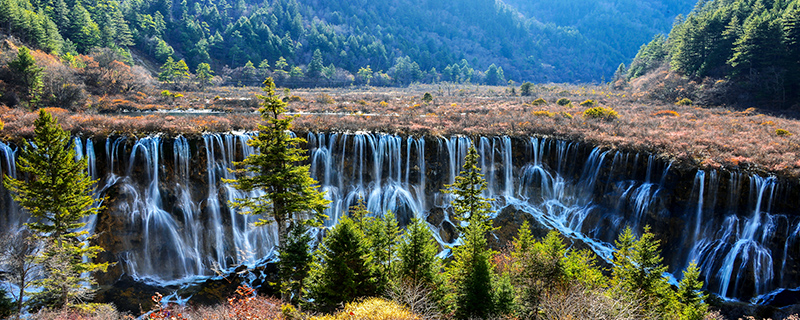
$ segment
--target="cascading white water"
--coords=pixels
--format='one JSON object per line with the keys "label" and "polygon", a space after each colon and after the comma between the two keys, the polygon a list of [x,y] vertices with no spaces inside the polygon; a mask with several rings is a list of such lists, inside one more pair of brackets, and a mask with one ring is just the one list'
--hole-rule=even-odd
{"label": "cascading white water", "polygon": [[[676,275],[692,260],[697,260],[711,290],[727,297],[752,297],[786,286],[798,286],[794,276],[783,276],[794,267],[800,226],[796,217],[776,216],[770,211],[778,180],[734,173],[724,181],[716,171],[697,171],[686,200],[676,199],[672,164],[658,161],[656,156],[586,147],[576,142],[539,138],[481,137],[474,142],[488,186],[484,196],[491,199],[498,214],[508,208],[527,213],[536,222],[586,244],[607,261],[612,257],[614,238],[627,225],[639,233],[645,225],[660,224],[662,228],[681,229],[682,235],[662,234],[664,251]],[[199,141],[180,137],[167,139],[155,135],[133,141],[122,138],[107,138],[102,154],[96,155],[93,140],[75,140],[79,156],[88,158],[90,175],[101,180],[97,189],[112,196],[109,213],[125,223],[125,230],[114,230],[125,249],[114,253],[120,257],[125,272],[137,278],[165,282],[213,274],[212,269],[253,263],[271,256],[276,238],[274,227],[252,227],[258,217],[240,215],[229,202],[260,193],[244,194],[223,181],[232,178],[233,163],[256,151],[247,144],[250,134],[204,134]],[[310,171],[331,203],[324,226],[331,227],[362,196],[372,214],[379,215],[393,210],[402,226],[414,217],[427,220],[440,244],[456,244],[458,237],[447,233],[457,222],[449,216],[449,197],[440,190],[453,182],[473,141],[463,136],[444,138],[402,137],[394,135],[359,133],[352,134],[314,133],[307,134]],[[14,149],[0,142],[0,170],[15,176]],[[24,220],[12,205],[4,210],[6,224]],[[746,188],[751,194],[744,199],[741,195]],[[775,239],[788,239],[776,246]],[[725,189],[717,185],[726,180]]]}

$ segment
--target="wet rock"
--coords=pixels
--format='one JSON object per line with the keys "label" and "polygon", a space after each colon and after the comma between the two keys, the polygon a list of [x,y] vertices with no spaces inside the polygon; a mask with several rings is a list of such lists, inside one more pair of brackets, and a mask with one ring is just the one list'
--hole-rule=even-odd
{"label": "wet rock", "polygon": [[493,221],[493,227],[500,229],[493,231],[493,236],[488,237],[490,249],[498,250],[508,245],[511,240],[517,235],[520,226],[526,221],[530,224],[532,235],[536,238],[543,238],[549,232],[548,228],[537,221],[528,213],[517,209],[512,206],[507,206],[501,210]]}
{"label": "wet rock", "polygon": [[443,221],[439,227],[439,234],[442,240],[447,243],[451,243],[458,237],[458,232],[455,226],[448,221]]}

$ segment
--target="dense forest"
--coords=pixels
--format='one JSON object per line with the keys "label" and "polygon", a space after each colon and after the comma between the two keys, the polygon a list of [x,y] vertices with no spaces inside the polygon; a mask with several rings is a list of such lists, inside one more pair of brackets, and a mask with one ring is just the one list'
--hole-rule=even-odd
{"label": "dense forest", "polygon": [[129,56],[131,51],[160,66],[172,57],[174,61],[184,60],[191,70],[206,62],[217,74],[246,67],[276,71],[301,84],[315,83],[322,79],[335,83],[370,80],[377,85],[443,81],[502,84],[509,80],[520,81],[587,82],[609,79],[618,64],[631,58],[636,47],[658,32],[666,32],[673,16],[690,9],[689,1],[671,1],[661,4],[648,2],[630,6],[590,2],[585,5],[562,3],[553,8],[569,7],[568,14],[550,15],[546,3],[531,2],[529,6],[510,5],[493,0],[447,1],[406,0],[402,1],[354,1],[277,0],[269,1],[142,0],[120,1],[97,0],[1,0],[0,28],[45,51],[66,55],[85,54],[98,47],[111,47]]}
{"label": "dense forest", "polygon": [[[667,38],[658,36],[640,50],[627,71],[627,78],[635,79],[664,66],[683,76],[689,81],[685,86],[696,88],[685,93],[709,104],[755,104],[761,107],[784,108],[793,106],[800,92],[800,75],[800,2],[779,0],[714,0],[699,2],[696,7],[688,16],[677,23]],[[660,83],[668,89],[674,89],[676,83]]]}

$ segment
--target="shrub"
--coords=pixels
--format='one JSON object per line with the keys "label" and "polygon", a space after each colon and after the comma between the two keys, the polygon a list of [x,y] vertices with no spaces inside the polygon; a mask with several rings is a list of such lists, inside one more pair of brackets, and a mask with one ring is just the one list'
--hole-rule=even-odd
{"label": "shrub", "polygon": [[520,95],[524,96],[528,96],[532,95],[533,88],[533,84],[529,82],[524,82],[521,86],[520,91]]}
{"label": "shrub", "polygon": [[775,133],[779,136],[790,136],[793,134],[787,130],[778,128],[780,129],[776,129]]}
{"label": "shrub", "polygon": [[554,117],[555,115],[555,113],[544,110],[540,110],[538,111],[534,111],[531,113],[535,116],[542,117]]}
{"label": "shrub", "polygon": [[375,320],[391,320],[421,319],[421,317],[416,315],[400,304],[379,298],[369,298],[360,302],[347,303],[342,311],[335,314],[318,317],[313,317],[310,319],[319,320],[347,320],[352,319]]}
{"label": "shrub", "polygon": [[571,104],[571,100],[566,98],[559,98],[556,103],[560,106],[566,106]]}
{"label": "shrub", "polygon": [[320,94],[316,96],[316,101],[319,103],[327,104],[331,104],[335,103],[335,101],[330,95],[323,93]]}
{"label": "shrub", "polygon": [[539,98],[531,102],[531,105],[536,106],[544,105],[547,104],[547,101],[542,98]]}
{"label": "shrub", "polygon": [[580,106],[585,107],[593,107],[597,105],[597,101],[596,100],[588,99],[580,103]]}
{"label": "shrub", "polygon": [[428,92],[427,92],[423,95],[422,100],[423,101],[427,103],[430,103],[433,99],[432,95]]}
{"label": "shrub", "polygon": [[693,105],[693,101],[687,98],[682,98],[684,99],[681,99],[674,104],[678,105],[682,105],[684,106]]}
{"label": "shrub", "polygon": [[587,109],[583,112],[583,116],[587,118],[602,119],[608,121],[614,120],[620,118],[617,112],[611,108],[603,107],[594,107]]}
{"label": "shrub", "polygon": [[383,108],[388,107],[388,103],[385,101],[381,101],[379,104],[379,106]]}
{"label": "shrub", "polygon": [[651,114],[654,116],[669,116],[678,117],[680,116],[678,112],[671,110],[662,110]]}
{"label": "shrub", "polygon": [[560,115],[564,118],[569,119],[573,119],[573,115],[567,112],[562,112],[564,111],[560,112]]}

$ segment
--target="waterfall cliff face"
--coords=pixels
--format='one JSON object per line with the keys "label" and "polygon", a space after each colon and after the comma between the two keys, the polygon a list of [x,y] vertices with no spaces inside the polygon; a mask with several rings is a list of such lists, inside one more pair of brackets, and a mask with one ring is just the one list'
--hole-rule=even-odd
{"label": "waterfall cliff face", "polygon": [[[493,198],[498,215],[518,214],[590,247],[604,259],[611,260],[615,237],[628,225],[638,233],[648,224],[661,240],[664,261],[678,278],[692,260],[700,266],[709,290],[727,298],[749,299],[783,289],[800,287],[800,245],[800,199],[795,182],[735,172],[679,169],[648,154],[597,148],[581,143],[543,138],[484,137],[473,140],[465,137],[438,138],[359,133],[353,134],[311,133],[306,136],[311,173],[331,201],[324,226],[331,227],[362,196],[371,212],[380,215],[391,209],[403,226],[415,217],[427,221],[441,244],[457,244],[456,221],[449,215],[450,196],[440,192],[459,172],[468,147],[474,144],[480,156],[479,163],[488,183],[487,197]],[[144,138],[74,139],[78,157],[87,157],[89,174],[99,180],[97,189],[107,197],[104,212],[87,222],[98,236],[96,241],[107,250],[100,258],[121,263],[101,281],[110,282],[124,273],[138,279],[165,283],[212,275],[218,270],[271,258],[277,241],[274,227],[252,227],[258,217],[240,215],[230,204],[234,199],[251,196],[229,186],[223,179],[231,179],[233,163],[256,151],[247,145],[250,134],[207,134],[197,138],[151,136]],[[12,201],[7,191],[0,186],[0,222],[6,231],[20,226],[28,218]],[[0,143],[0,171],[15,177],[15,148]],[[504,234],[515,234],[517,230],[503,230]]]}

